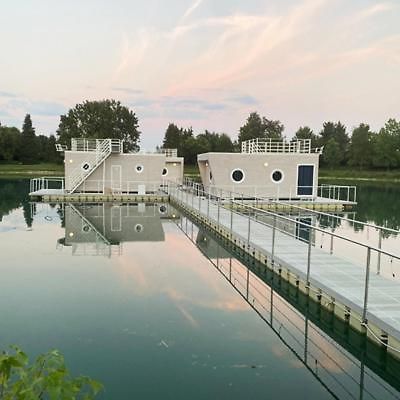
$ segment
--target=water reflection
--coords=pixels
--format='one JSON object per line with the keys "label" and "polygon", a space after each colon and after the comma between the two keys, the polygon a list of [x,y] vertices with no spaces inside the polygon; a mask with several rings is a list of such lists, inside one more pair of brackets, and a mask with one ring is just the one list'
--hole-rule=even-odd
{"label": "water reflection", "polygon": [[166,203],[156,204],[143,203],[133,204],[98,203],[94,204],[67,204],[62,206],[65,228],[65,237],[58,239],[58,247],[71,247],[73,255],[94,255],[103,256],[122,255],[124,242],[153,242],[164,241],[165,237],[162,222],[177,218],[177,211],[170,205]]}
{"label": "water reflection", "polygon": [[301,364],[304,364],[334,397],[342,399],[398,399],[400,395],[400,378],[398,374],[400,362],[392,357],[382,349],[369,342],[350,327],[322,308],[300,292],[273,274],[262,265],[239,253],[232,255],[233,248],[221,242],[213,235],[198,227],[186,217],[182,217],[178,224],[184,232],[210,260],[216,268],[293,353]]}

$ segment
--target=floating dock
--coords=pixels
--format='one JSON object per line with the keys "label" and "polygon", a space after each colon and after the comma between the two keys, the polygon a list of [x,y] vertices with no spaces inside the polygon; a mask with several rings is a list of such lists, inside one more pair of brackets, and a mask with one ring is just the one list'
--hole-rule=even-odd
{"label": "floating dock", "polygon": [[[262,221],[257,213],[257,208],[232,199],[224,202],[219,198],[208,196],[193,187],[171,186],[169,190],[170,200],[173,205],[182,209],[189,215],[224,239],[233,243],[243,251],[276,272],[291,284],[318,302],[329,311],[356,329],[379,343],[395,356],[400,358],[400,282],[390,279],[372,271],[371,259],[382,258],[399,261],[397,256],[365,244],[324,231],[330,238],[331,248],[327,251],[313,245],[314,232],[321,229],[299,221],[293,221],[304,231],[296,236],[287,232],[278,225],[291,220],[284,216],[265,211],[274,222],[269,224]],[[348,241],[358,251],[365,251],[365,263],[355,263],[342,256],[340,251],[335,251],[333,243],[340,240]]]}
{"label": "floating dock", "polygon": [[156,202],[169,202],[169,197],[165,192],[138,194],[140,193],[113,193],[109,194],[97,193],[68,193],[61,189],[42,189],[29,193],[29,195],[32,201],[40,201],[54,203],[62,202],[75,203],[83,203],[88,202],[92,203],[103,202],[132,202],[134,203],[147,202],[151,203]]}

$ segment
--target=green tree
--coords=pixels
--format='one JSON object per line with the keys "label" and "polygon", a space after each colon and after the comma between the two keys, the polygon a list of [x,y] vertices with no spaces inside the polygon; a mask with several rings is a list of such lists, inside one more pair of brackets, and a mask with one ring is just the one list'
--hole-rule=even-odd
{"label": "green tree", "polygon": [[44,135],[37,136],[38,150],[38,157],[41,162],[61,163],[62,159],[60,155],[56,150],[56,139],[54,135],[51,135],[48,137]]}
{"label": "green tree", "polygon": [[349,138],[346,132],[346,128],[339,120],[337,123],[331,122],[326,122],[323,124],[323,128],[320,133],[320,145],[325,146],[331,138],[335,139],[336,143],[337,143],[342,154],[342,161],[345,160],[349,142]]}
{"label": "green tree", "polygon": [[164,148],[174,148],[178,149],[181,145],[182,137],[182,129],[177,127],[174,123],[170,123],[167,128],[164,136],[163,145]]}
{"label": "green tree", "polygon": [[398,122],[394,119],[389,119],[376,136],[375,134],[372,141],[373,145],[373,165],[377,167],[386,168],[395,168],[400,166],[400,122]]}
{"label": "green tree", "polygon": [[339,165],[343,158],[343,153],[341,152],[339,144],[337,142],[334,137],[331,137],[326,144],[323,151],[322,157],[325,163],[331,168],[335,167]]}
{"label": "green tree", "polygon": [[91,400],[103,389],[101,384],[87,377],[83,376],[75,378],[71,377],[65,366],[64,358],[58,351],[54,350],[46,354],[39,356],[33,364],[30,364],[27,356],[23,351],[16,347],[11,347],[12,352],[6,351],[0,354],[0,400],[29,400],[52,399],[66,400],[83,399]]}
{"label": "green tree", "polygon": [[247,119],[245,124],[241,127],[240,127],[238,139],[240,143],[247,140],[259,138],[269,138],[282,140],[283,136],[284,127],[279,120],[270,120],[265,117],[261,117],[257,112],[252,112]]}
{"label": "green tree", "polygon": [[11,161],[16,159],[21,139],[20,137],[21,135],[20,131],[17,128],[13,127],[0,126],[0,158],[6,161]]}
{"label": "green tree", "polygon": [[35,133],[35,129],[33,126],[30,114],[26,114],[24,121],[20,138],[19,153],[19,159],[22,163],[27,164],[34,163],[38,161],[38,152],[37,139]]}
{"label": "green tree", "polygon": [[307,126],[303,126],[305,127],[300,127],[296,132],[292,140],[294,141],[298,140],[311,139],[311,148],[315,148],[319,146],[319,141],[317,136],[312,130],[312,129]]}
{"label": "green tree", "polygon": [[234,148],[231,138],[227,134],[223,133],[221,134],[205,130],[205,132],[196,136],[198,140],[204,140],[209,144],[206,151],[219,152],[232,152]]}
{"label": "green tree", "polygon": [[370,166],[372,162],[372,143],[371,141],[372,133],[368,124],[361,123],[358,127],[354,128],[353,130],[349,147],[349,164],[360,168],[364,168]]}
{"label": "green tree", "polygon": [[57,132],[57,138],[60,144],[69,145],[72,138],[112,138],[124,140],[124,148],[128,151],[135,151],[139,150],[140,133],[138,129],[138,119],[135,113],[128,108],[124,106],[118,101],[108,99],[100,101],[86,101],[69,110],[67,114],[60,117],[60,123]]}

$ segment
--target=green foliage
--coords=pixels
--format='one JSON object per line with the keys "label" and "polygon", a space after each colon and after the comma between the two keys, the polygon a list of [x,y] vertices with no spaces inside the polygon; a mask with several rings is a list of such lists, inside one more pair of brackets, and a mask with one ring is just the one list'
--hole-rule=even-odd
{"label": "green foliage", "polygon": [[234,148],[231,138],[225,133],[220,134],[218,133],[206,131],[194,137],[192,128],[185,129],[179,127],[172,123],[170,123],[167,128],[163,142],[163,148],[177,148],[179,156],[184,156],[186,164],[193,165],[197,163],[197,155],[203,153],[214,151],[219,152],[231,152]]}
{"label": "green foliage", "polygon": [[327,165],[331,168],[335,167],[335,166],[339,165],[343,158],[343,154],[340,149],[339,145],[336,140],[332,136],[327,142],[324,148],[323,156],[323,159]]}
{"label": "green foliage", "polygon": [[[325,154],[327,142],[331,141],[331,146],[333,142],[332,143],[331,139],[335,139],[334,140],[338,146],[340,154],[340,162],[346,161],[349,139],[348,135],[347,135],[345,127],[340,121],[336,123],[330,122],[326,122],[323,124],[323,128],[320,133],[320,137],[319,141],[321,146],[325,146],[324,152]],[[323,156],[323,160],[327,160]]]}
{"label": "green foliage", "polygon": [[41,355],[30,365],[27,355],[22,350],[17,347],[13,346],[10,352],[4,352],[0,356],[0,400],[38,400],[42,399],[59,400],[67,400],[80,399],[87,400],[94,399],[97,394],[102,390],[102,385],[96,381],[84,376],[72,378],[66,368],[63,356],[56,350],[51,351],[47,354]]}
{"label": "green foliage", "polygon": [[124,140],[124,148],[128,151],[135,151],[139,150],[140,133],[138,129],[138,119],[135,113],[126,107],[121,105],[120,101],[110,100],[104,100],[100,101],[86,101],[69,110],[66,115],[61,115],[59,127],[57,131],[57,137],[59,142],[65,145],[69,145],[72,138],[114,138]]}
{"label": "green foliage", "polygon": [[38,161],[38,154],[37,156],[38,148],[38,144],[35,132],[35,127],[34,129],[30,115],[28,113],[25,117],[20,138],[19,151],[19,160],[23,163],[34,163]]}
{"label": "green foliage", "polygon": [[276,120],[270,120],[265,117],[261,117],[257,112],[252,112],[247,119],[245,124],[241,127],[240,127],[238,139],[240,143],[247,140],[259,138],[263,138],[282,139],[283,137],[284,126],[280,121]]}
{"label": "green foliage", "polygon": [[361,123],[358,127],[353,129],[351,140],[349,148],[349,164],[360,168],[364,168],[370,165],[372,161],[372,151],[373,151],[371,139],[372,135],[369,125]]}
{"label": "green foliage", "polygon": [[300,127],[296,132],[293,138],[294,142],[296,140],[311,139],[311,148],[315,148],[319,146],[319,139],[317,135],[315,135],[313,131],[307,126],[303,126],[305,127]]}
{"label": "green foliage", "polygon": [[17,152],[21,141],[21,133],[17,128],[13,127],[0,126],[0,159],[7,161],[11,161],[16,160],[17,156]]}
{"label": "green foliage", "polygon": [[400,122],[398,122],[394,119],[389,119],[383,128],[379,132],[378,134],[373,137],[373,165],[377,167],[392,168],[400,167]]}

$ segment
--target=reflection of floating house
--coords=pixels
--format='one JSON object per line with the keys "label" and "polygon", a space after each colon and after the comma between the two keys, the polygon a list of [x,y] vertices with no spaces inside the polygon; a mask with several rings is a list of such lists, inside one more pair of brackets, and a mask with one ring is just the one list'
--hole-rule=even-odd
{"label": "reflection of floating house", "polygon": [[247,196],[256,197],[255,196],[285,199],[304,198],[316,198],[317,194],[319,157],[322,149],[311,149],[311,140],[301,140],[290,142],[259,139],[253,139],[242,143],[241,153],[207,153],[198,155],[198,161],[202,182],[205,189],[215,193],[220,189],[233,192]]}
{"label": "reflection of floating house", "polygon": [[166,149],[156,153],[123,153],[123,141],[116,139],[72,139],[71,150],[65,150],[65,190],[69,193],[79,192],[112,193],[141,193],[156,192],[164,180],[181,182],[183,177],[183,158],[177,156],[176,149]]}
{"label": "reflection of floating house", "polygon": [[64,246],[71,246],[73,255],[104,255],[121,254],[123,242],[156,242],[165,240],[162,224],[162,220],[176,218],[176,211],[167,203],[155,204],[137,204],[115,205],[111,203],[99,203],[95,204],[71,205],[67,204],[64,211],[65,221],[65,237],[57,241]]}

